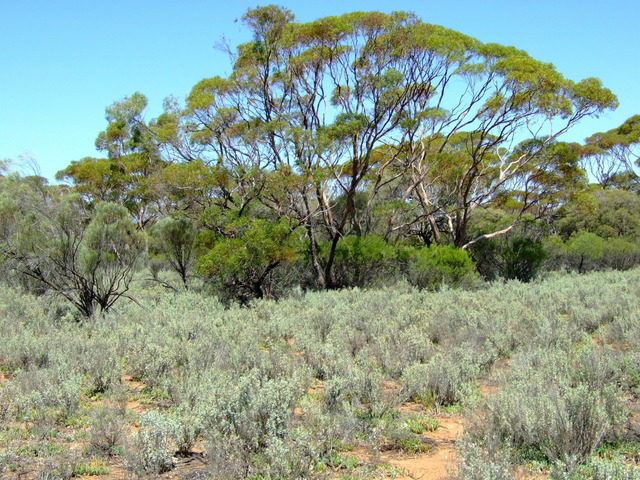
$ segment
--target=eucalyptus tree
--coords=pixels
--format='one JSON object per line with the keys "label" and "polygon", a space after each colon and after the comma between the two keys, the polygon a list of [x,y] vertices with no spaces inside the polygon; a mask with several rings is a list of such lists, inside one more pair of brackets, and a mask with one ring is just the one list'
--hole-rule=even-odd
{"label": "eucalyptus tree", "polygon": [[89,317],[98,312],[107,312],[121,297],[128,297],[128,290],[143,249],[144,241],[142,232],[137,231],[126,209],[116,203],[100,202],[90,213],[79,194],[69,194],[59,187],[47,185],[40,180],[13,174],[1,179],[0,186],[0,259],[6,272],[17,273],[31,288],[40,293],[51,293],[62,296],[74,305],[84,316]]}
{"label": "eucalyptus tree", "polygon": [[151,253],[168,263],[171,269],[179,275],[185,289],[189,288],[189,281],[196,258],[196,242],[198,231],[196,225],[186,217],[165,217],[155,224],[150,232],[151,236]]}
{"label": "eucalyptus tree", "polygon": [[640,196],[633,192],[621,189],[608,188],[604,189],[592,187],[579,194],[560,210],[560,217],[556,223],[557,232],[565,240],[584,231],[596,234],[608,240],[619,237],[626,238],[634,242],[640,240]]}
{"label": "eucalyptus tree", "polygon": [[[563,208],[581,195],[588,186],[588,179],[585,171],[581,168],[578,152],[581,146],[562,142],[548,142],[540,139],[521,142],[511,153],[512,158],[534,151],[536,157],[521,168],[519,172],[512,177],[506,187],[499,190],[492,199],[488,212],[497,209],[503,214],[500,223],[501,227],[496,226],[480,233],[476,225],[469,230],[473,239],[466,244],[467,248],[475,245],[480,241],[509,232],[517,237],[523,235],[525,231],[516,232],[513,227],[520,226],[527,230],[534,220],[543,220],[543,225],[548,225],[560,216]],[[533,236],[538,241],[539,233]]]}
{"label": "eucalyptus tree", "polygon": [[586,139],[586,143],[581,151],[582,158],[590,172],[603,188],[612,187],[620,187],[640,191],[640,115],[635,115],[626,120],[623,124],[606,132],[596,133]]}
{"label": "eucalyptus tree", "polygon": [[158,215],[154,204],[159,203],[158,175],[168,163],[162,157],[160,142],[155,127],[145,122],[144,113],[148,102],[146,97],[140,93],[136,93],[131,96],[115,102],[106,109],[107,128],[99,134],[96,140],[96,148],[106,153],[108,158],[93,158],[89,157],[73,162],[63,170],[57,173],[56,179],[72,181],[78,191],[90,202],[111,201],[125,206],[136,221],[139,229],[143,230]]}
{"label": "eucalyptus tree", "polygon": [[[410,13],[358,12],[297,24],[292,13],[284,8],[269,6],[249,10],[243,18],[254,39],[238,47],[232,74],[227,78],[216,77],[203,80],[192,89],[183,118],[168,115],[161,123],[167,138],[186,152],[184,139],[189,137],[190,153],[224,166],[235,177],[233,197],[236,209],[257,201],[298,222],[306,228],[312,260],[320,285],[333,286],[332,270],[339,241],[353,232],[357,196],[367,190],[369,210],[382,190],[393,182],[403,182],[404,192],[397,191],[399,201],[415,205],[415,219],[435,242],[442,242],[444,232],[456,246],[469,246],[467,227],[473,212],[509,188],[510,182],[527,169],[550,143],[582,118],[616,106],[616,97],[595,78],[576,82],[564,78],[551,64],[538,61],[517,48],[484,43],[456,31],[425,23]],[[529,137],[537,147],[516,151],[515,145]],[[321,256],[317,247],[323,238],[332,244],[326,255]],[[341,215],[335,216],[334,199],[342,197]]]}
{"label": "eucalyptus tree", "polygon": [[216,239],[207,253],[200,257],[196,266],[198,272],[204,277],[209,279],[220,287],[221,293],[231,295],[234,299],[244,303],[256,298],[273,298],[276,294],[273,279],[275,270],[279,267],[293,262],[299,257],[300,247],[300,237],[285,218],[279,220],[239,216],[234,212],[235,220],[226,222],[225,226],[230,231]]}
{"label": "eucalyptus tree", "polygon": [[[468,239],[469,221],[475,210],[494,201],[496,197],[534,184],[546,168],[557,166],[557,162],[545,162],[549,157],[547,150],[554,144],[556,138],[586,116],[595,115],[618,104],[615,96],[596,79],[587,79],[577,83],[565,79],[552,65],[535,60],[521,50],[494,44],[482,44],[474,39],[462,42],[460,34],[435,26],[419,25],[420,35],[400,40],[400,48],[410,57],[418,52],[425,57],[426,69],[420,69],[422,80],[433,86],[428,103],[415,112],[410,112],[402,128],[399,149],[406,152],[404,161],[411,180],[405,198],[416,198],[429,222],[435,240],[439,241],[437,217],[443,219],[454,244],[465,249],[480,239]],[[504,233],[504,229],[488,235]]]}

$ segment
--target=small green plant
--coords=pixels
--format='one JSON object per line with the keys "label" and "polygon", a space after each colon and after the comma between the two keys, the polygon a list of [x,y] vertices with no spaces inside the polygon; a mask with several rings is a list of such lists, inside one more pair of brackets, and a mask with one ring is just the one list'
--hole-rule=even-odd
{"label": "small green plant", "polygon": [[68,452],[68,447],[59,444],[51,441],[45,441],[34,444],[28,445],[24,445],[18,448],[18,452],[20,456],[35,457],[51,456],[56,454]]}
{"label": "small green plant", "polygon": [[422,434],[424,431],[424,427],[421,422],[417,421],[419,420],[415,418],[409,418],[404,421],[407,425],[407,426],[412,433],[418,434]]}
{"label": "small green plant", "polygon": [[434,418],[430,417],[427,417],[423,419],[422,418],[421,422],[426,432],[433,432],[437,430],[440,426],[440,421]]}
{"label": "small green plant", "polygon": [[348,471],[352,471],[356,469],[361,462],[355,457],[351,455],[347,455],[339,453],[334,453],[331,457],[330,462],[330,466],[335,469],[345,469]]}
{"label": "small green plant", "polygon": [[437,430],[440,426],[440,422],[436,419],[432,417],[424,416],[414,416],[406,418],[405,422],[411,432],[417,434],[421,434],[425,432],[432,432]]}
{"label": "small green plant", "polygon": [[104,462],[94,459],[89,463],[81,463],[76,465],[74,474],[77,476],[85,475],[89,476],[100,475],[109,475],[110,471],[109,467],[106,466]]}
{"label": "small green plant", "polygon": [[419,453],[426,453],[432,449],[432,445],[426,442],[420,437],[412,437],[401,438],[397,442],[398,447],[403,451],[411,455]]}

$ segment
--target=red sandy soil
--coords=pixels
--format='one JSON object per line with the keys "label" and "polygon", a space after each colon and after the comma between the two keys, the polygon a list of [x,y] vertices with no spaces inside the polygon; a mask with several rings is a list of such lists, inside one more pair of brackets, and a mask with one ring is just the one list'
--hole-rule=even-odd
{"label": "red sandy soil", "polygon": [[429,443],[434,445],[428,453],[408,456],[384,455],[380,458],[386,462],[405,471],[406,475],[397,480],[443,480],[448,478],[450,471],[454,469],[456,458],[455,440],[462,437],[464,430],[463,419],[460,415],[435,416],[440,423],[440,427],[435,432],[428,432],[424,434]]}

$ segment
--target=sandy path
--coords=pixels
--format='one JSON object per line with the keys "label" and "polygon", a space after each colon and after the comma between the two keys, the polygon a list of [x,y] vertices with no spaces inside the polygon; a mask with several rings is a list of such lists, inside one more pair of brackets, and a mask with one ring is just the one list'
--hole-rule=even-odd
{"label": "sandy path", "polygon": [[458,416],[438,416],[437,418],[441,425],[435,432],[428,432],[424,434],[429,443],[433,443],[434,447],[429,453],[407,456],[382,455],[381,460],[406,471],[408,475],[400,477],[398,480],[443,480],[447,478],[450,470],[455,466],[456,456],[455,441],[462,436],[464,429],[462,417]]}

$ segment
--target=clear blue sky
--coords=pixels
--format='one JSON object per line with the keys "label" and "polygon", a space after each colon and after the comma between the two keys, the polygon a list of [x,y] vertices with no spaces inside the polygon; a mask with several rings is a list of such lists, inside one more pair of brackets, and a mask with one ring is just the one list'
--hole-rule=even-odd
{"label": "clear blue sky", "polygon": [[249,39],[239,19],[248,8],[271,3],[282,5],[292,10],[298,21],[309,21],[325,16],[360,10],[413,11],[426,22],[443,25],[488,42],[507,44],[526,50],[536,59],[554,63],[560,72],[574,80],[596,76],[618,95],[621,104],[617,111],[583,123],[574,129],[567,140],[580,141],[592,133],[613,128],[640,111],[640,60],[638,34],[640,26],[640,8],[635,0],[604,2],[592,0],[499,0],[493,1],[443,0],[339,0],[262,2],[203,0],[0,0],[0,159],[18,159],[19,155],[30,154],[39,162],[43,176],[50,178],[72,161],[88,156],[100,156],[93,145],[96,135],[107,126],[104,116],[105,106],[139,90],[150,100],[149,119],[160,114],[163,99],[171,94],[183,100],[194,84],[203,78],[231,73],[228,59],[214,47],[224,35],[233,47]]}

